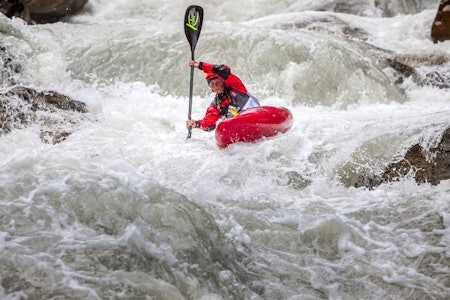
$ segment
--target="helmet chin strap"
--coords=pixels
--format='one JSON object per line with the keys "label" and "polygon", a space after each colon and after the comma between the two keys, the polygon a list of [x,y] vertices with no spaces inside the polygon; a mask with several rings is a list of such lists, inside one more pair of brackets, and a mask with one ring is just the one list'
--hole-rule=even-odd
{"label": "helmet chin strap", "polygon": [[229,90],[228,86],[225,85],[221,93],[216,93],[220,96],[225,95],[229,92]]}

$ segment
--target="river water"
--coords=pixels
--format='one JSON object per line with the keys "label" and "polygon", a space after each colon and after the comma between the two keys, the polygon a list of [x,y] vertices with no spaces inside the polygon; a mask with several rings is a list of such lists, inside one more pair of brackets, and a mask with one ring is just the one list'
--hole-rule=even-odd
{"label": "river water", "polygon": [[[212,133],[194,130],[189,141],[184,124],[188,111],[190,49],[183,31],[183,20],[188,1],[90,0],[84,12],[61,23],[29,26],[16,19],[0,18],[1,39],[13,50],[21,71],[13,78],[16,83],[40,90],[54,90],[86,103],[93,121],[84,121],[68,139],[56,145],[42,143],[36,125],[0,137],[0,299],[449,299],[450,292],[450,180],[443,181],[438,185],[416,184],[412,176],[371,189],[352,187],[360,174],[377,173],[414,143],[435,147],[438,137],[450,123],[450,92],[406,78],[401,84],[394,84],[397,75],[385,62],[382,55],[450,56],[449,42],[433,44],[429,34],[439,1],[376,1],[347,1],[345,5],[337,1],[199,1],[205,12],[202,32],[194,55],[200,60],[228,64],[263,105],[286,106],[293,112],[294,124],[290,132],[253,144],[237,144],[219,150]],[[194,77],[193,118],[201,118],[212,97],[201,72],[197,70]],[[350,13],[332,12],[343,5]],[[424,67],[419,70],[426,73],[431,67]],[[440,70],[450,72],[444,64]]]}

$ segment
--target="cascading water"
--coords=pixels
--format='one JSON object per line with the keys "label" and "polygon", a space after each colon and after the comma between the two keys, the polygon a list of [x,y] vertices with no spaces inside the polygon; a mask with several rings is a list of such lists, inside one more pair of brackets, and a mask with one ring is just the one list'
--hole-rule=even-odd
{"label": "cascading water", "polygon": [[[206,10],[202,33],[196,49],[196,59],[229,65],[264,105],[287,106],[294,114],[294,126],[288,133],[253,144],[237,144],[219,150],[211,133],[194,129],[191,140],[186,141],[190,50],[183,31],[183,15],[190,2],[93,0],[83,13],[62,23],[28,26],[17,19],[0,18],[1,43],[10,53],[9,65],[4,65],[3,90],[14,84],[57,91],[87,104],[90,117],[62,143],[51,145],[42,142],[34,125],[0,136],[0,298],[9,299],[444,299],[450,296],[450,181],[443,181],[438,185],[418,184],[410,177],[369,190],[351,187],[362,170],[377,172],[413,143],[430,144],[450,123],[450,91],[416,83],[411,77],[396,85],[396,74],[385,60],[392,55],[449,56],[448,42],[433,44],[428,34],[436,10],[431,1],[417,1],[406,11],[404,1],[352,1],[354,14],[334,13],[340,1],[227,1],[205,1],[199,4]],[[212,97],[201,72],[196,71],[194,79],[193,118],[201,118]],[[445,63],[440,70],[450,72]]]}

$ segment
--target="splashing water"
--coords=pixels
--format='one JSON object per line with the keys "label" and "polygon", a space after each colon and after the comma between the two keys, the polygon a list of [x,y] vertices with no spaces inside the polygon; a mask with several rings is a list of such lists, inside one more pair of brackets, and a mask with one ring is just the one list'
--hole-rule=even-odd
{"label": "splashing water", "polygon": [[[254,144],[237,144],[218,150],[212,133],[195,130],[191,140],[185,141],[189,82],[189,49],[181,23],[188,2],[95,0],[80,15],[58,24],[27,26],[19,20],[0,19],[2,42],[10,51],[16,71],[10,72],[7,84],[13,82],[38,89],[53,89],[86,103],[96,122],[86,122],[63,143],[53,145],[43,144],[33,126],[0,137],[0,298],[11,299],[332,299],[445,299],[450,295],[450,181],[443,181],[438,185],[416,184],[411,177],[370,190],[351,187],[361,170],[379,171],[413,143],[434,144],[434,138],[449,125],[450,93],[445,89],[418,85],[411,77],[395,85],[396,75],[385,59],[393,55],[449,56],[448,43],[433,44],[428,35],[436,11],[430,1],[416,1],[410,5],[403,1],[379,1],[378,8],[366,1],[352,1],[352,14],[333,12],[332,1],[236,2],[204,2],[205,20],[195,56],[201,60],[228,64],[264,105],[286,106],[294,113],[294,126],[288,133]],[[193,118],[201,118],[212,96],[198,70],[194,78]]]}

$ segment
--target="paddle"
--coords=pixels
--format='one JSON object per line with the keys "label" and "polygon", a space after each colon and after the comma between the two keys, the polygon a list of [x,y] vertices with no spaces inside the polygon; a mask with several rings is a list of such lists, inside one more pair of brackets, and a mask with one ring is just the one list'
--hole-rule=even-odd
{"label": "paddle", "polygon": [[[200,33],[202,25],[203,15],[203,10],[201,6],[192,5],[187,8],[185,15],[184,22],[184,28],[186,36],[191,47],[191,59],[194,60],[194,53],[195,49]],[[188,115],[188,120],[191,120],[192,106],[193,85],[194,67],[191,67],[190,82],[189,104]],[[191,138],[191,130],[193,129],[189,126],[187,139]]]}

